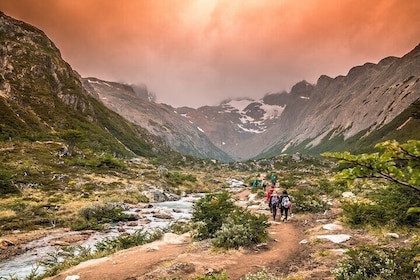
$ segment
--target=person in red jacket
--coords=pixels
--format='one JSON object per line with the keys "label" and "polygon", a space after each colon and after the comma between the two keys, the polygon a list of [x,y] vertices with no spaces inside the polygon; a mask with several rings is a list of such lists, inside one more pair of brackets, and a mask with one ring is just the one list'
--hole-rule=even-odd
{"label": "person in red jacket", "polygon": [[267,192],[266,198],[266,202],[267,202],[271,212],[271,194],[274,192],[275,188],[273,184]]}

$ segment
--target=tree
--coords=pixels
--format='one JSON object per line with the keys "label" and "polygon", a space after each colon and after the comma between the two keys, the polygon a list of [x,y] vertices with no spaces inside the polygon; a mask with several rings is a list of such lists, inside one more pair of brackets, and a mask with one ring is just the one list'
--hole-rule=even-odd
{"label": "tree", "polygon": [[64,140],[66,141],[67,145],[67,147],[65,147],[65,152],[64,150],[63,155],[67,155],[71,156],[76,145],[78,143],[84,142],[86,139],[86,135],[81,131],[73,129],[68,129],[64,131],[58,135]]}
{"label": "tree", "polygon": [[396,140],[379,143],[374,147],[383,151],[380,153],[364,154],[354,155],[348,152],[338,153],[327,153],[321,154],[325,157],[338,159],[339,163],[351,166],[344,169],[336,175],[338,177],[353,180],[359,178],[382,179],[413,189],[420,192],[420,140],[410,140],[403,144],[399,144]]}

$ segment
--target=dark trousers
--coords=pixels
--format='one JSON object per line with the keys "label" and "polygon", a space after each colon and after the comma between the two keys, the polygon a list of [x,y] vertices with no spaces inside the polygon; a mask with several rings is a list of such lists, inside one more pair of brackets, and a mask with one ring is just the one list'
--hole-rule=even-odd
{"label": "dark trousers", "polygon": [[284,213],[284,218],[285,216],[284,220],[287,220],[288,216],[288,214],[289,208],[281,207],[280,209],[280,213],[282,217]]}
{"label": "dark trousers", "polygon": [[275,220],[277,212],[277,206],[278,205],[274,204],[272,205],[271,206],[271,211],[273,218],[273,220]]}

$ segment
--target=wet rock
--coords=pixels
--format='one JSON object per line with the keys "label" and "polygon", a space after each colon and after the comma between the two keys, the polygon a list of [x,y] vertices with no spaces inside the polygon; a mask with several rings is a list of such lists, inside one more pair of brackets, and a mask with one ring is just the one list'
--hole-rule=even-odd
{"label": "wet rock", "polygon": [[172,193],[167,193],[161,190],[157,189],[151,189],[149,190],[143,191],[142,194],[148,198],[150,202],[160,202],[171,201],[175,201],[180,199],[180,196],[177,195]]}
{"label": "wet rock", "polygon": [[127,223],[127,226],[133,227],[138,226],[138,225],[137,221],[131,221]]}
{"label": "wet rock", "polygon": [[170,219],[174,218],[170,215],[165,213],[157,213],[153,214],[154,219],[155,218],[162,219]]}

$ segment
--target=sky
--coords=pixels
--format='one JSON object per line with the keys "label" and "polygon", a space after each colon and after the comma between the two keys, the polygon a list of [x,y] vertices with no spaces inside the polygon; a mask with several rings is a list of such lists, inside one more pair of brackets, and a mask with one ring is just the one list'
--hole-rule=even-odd
{"label": "sky", "polygon": [[60,50],[63,58],[83,77],[94,77],[105,80],[138,85],[143,84],[157,96],[157,102],[171,105],[175,107],[187,106],[195,108],[206,105],[216,105],[229,98],[248,98],[259,99],[268,93],[289,91],[293,85],[302,80],[315,84],[320,75],[334,77],[347,74],[351,68],[368,62],[377,63],[383,58],[390,56],[400,57],[414,49],[420,42],[420,0],[185,0],[0,0],[0,10],[8,15],[34,25],[44,31]]}

